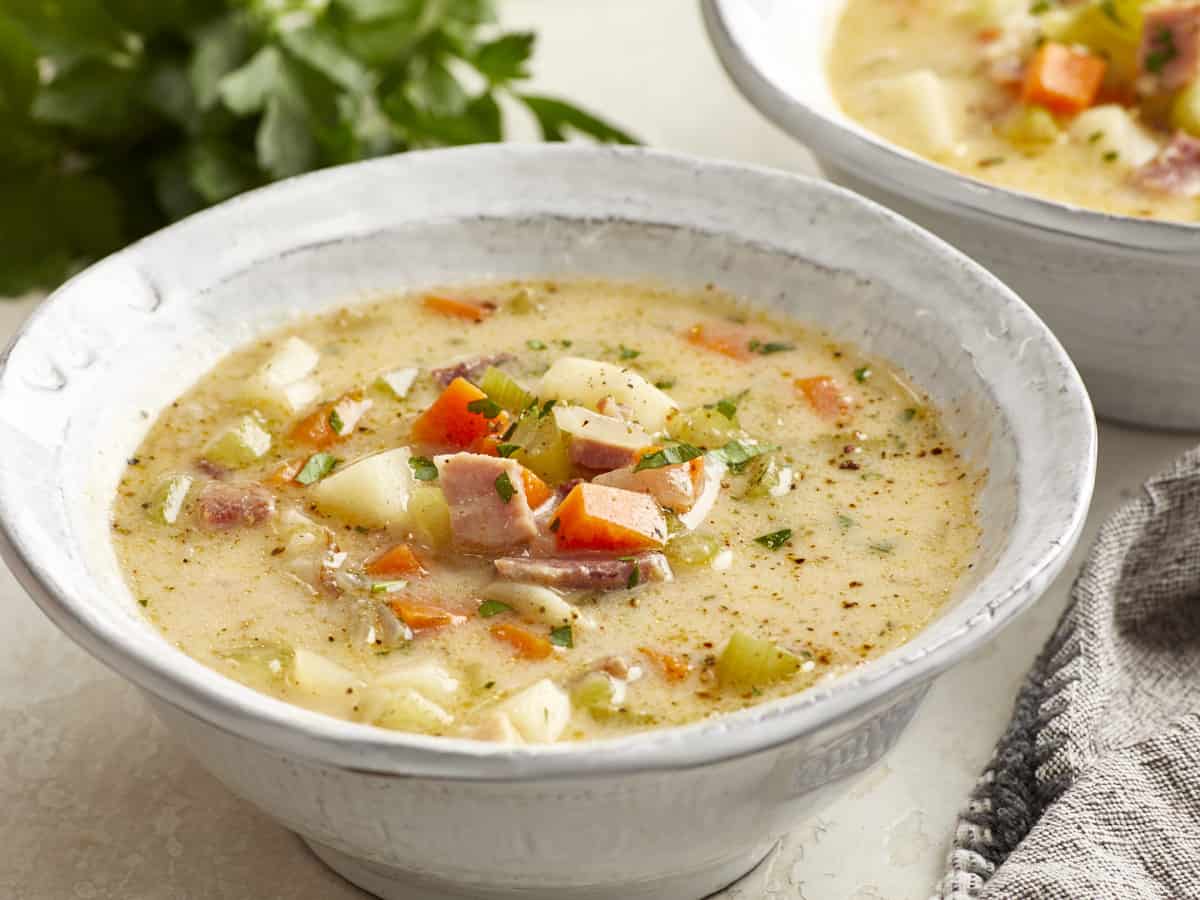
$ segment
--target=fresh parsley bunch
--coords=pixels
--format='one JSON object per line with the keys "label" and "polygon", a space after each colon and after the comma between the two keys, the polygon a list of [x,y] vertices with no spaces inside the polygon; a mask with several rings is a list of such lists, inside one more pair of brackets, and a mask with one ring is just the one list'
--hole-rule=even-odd
{"label": "fresh parsley bunch", "polygon": [[5,0],[0,6],[0,296],[53,285],[77,267],[165,224],[253,187],[313,169],[405,150],[501,140],[505,130],[498,98],[508,97],[533,113],[546,140],[558,141],[576,133],[604,141],[631,143],[631,136],[565,101],[520,92],[536,36],[499,30],[491,0]]}

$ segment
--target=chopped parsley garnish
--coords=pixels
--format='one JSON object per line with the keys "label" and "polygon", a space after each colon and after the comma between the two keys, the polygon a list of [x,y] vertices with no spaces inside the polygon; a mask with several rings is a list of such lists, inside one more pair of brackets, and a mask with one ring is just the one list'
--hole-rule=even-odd
{"label": "chopped parsley garnish", "polygon": [[547,345],[544,341],[537,339],[531,339],[526,341],[526,346],[532,350],[538,351],[547,349]]}
{"label": "chopped parsley garnish", "polygon": [[909,407],[902,411],[902,419],[906,422],[912,421],[917,416],[918,410],[914,407]]}
{"label": "chopped parsley garnish", "polygon": [[484,397],[479,399],[472,401],[467,404],[468,411],[481,415],[485,418],[490,419],[496,418],[502,411],[500,406],[490,398]]}
{"label": "chopped parsley garnish", "polygon": [[494,600],[485,600],[479,605],[478,612],[482,618],[489,618],[505,612],[511,611],[511,606],[502,602]]}
{"label": "chopped parsley garnish", "polygon": [[854,519],[844,514],[838,514],[837,519],[840,526],[844,529],[849,529],[857,524]]}
{"label": "chopped parsley garnish", "polygon": [[339,435],[343,434],[344,423],[335,406],[330,412],[328,418],[329,425],[334,432]]}
{"label": "chopped parsley garnish", "polygon": [[881,555],[891,554],[895,548],[894,542],[887,540],[882,540],[869,543],[869,549]]}
{"label": "chopped parsley garnish", "polygon": [[[501,441],[508,441],[516,431],[519,423],[519,419],[514,419],[514,420],[501,436]],[[536,406],[536,401],[532,404]]]}
{"label": "chopped parsley garnish", "polygon": [[634,472],[650,469],[655,469],[687,462],[702,455],[703,450],[689,444],[680,443],[671,445],[642,457],[635,466]]}
{"label": "chopped parsley garnish", "polygon": [[1149,45],[1149,51],[1144,58],[1144,66],[1147,71],[1158,75],[1167,65],[1178,57],[1179,51],[1175,43],[1173,31],[1169,27],[1163,26],[1158,29],[1151,38]]}
{"label": "chopped parsley garnish", "polygon": [[631,360],[636,358],[641,355],[641,351],[627,347],[623,344],[619,344],[619,358],[622,360]]}
{"label": "chopped parsley garnish", "polygon": [[1087,142],[1090,144],[1094,144],[1103,138],[1104,134],[1104,130],[1097,130],[1088,135]]}
{"label": "chopped parsley garnish", "polygon": [[496,448],[498,454],[502,457],[506,458],[510,457],[516,452],[522,448],[519,445],[511,443],[499,443]]}
{"label": "chopped parsley garnish", "polygon": [[980,159],[977,164],[979,167],[986,168],[1002,164],[1006,161],[1006,158],[1002,156],[991,156]]}
{"label": "chopped parsley garnish", "polygon": [[854,370],[853,374],[856,381],[860,383],[865,383],[873,374],[872,369],[868,366],[863,366]]}
{"label": "chopped parsley garnish", "polygon": [[403,580],[386,581],[376,582],[372,584],[370,589],[371,593],[391,593],[399,591],[403,589],[407,586],[407,581]]}
{"label": "chopped parsley garnish", "polygon": [[538,413],[538,418],[540,419],[546,417],[552,410],[556,403],[556,399],[549,399],[541,407]]}
{"label": "chopped parsley garnish", "polygon": [[494,484],[496,492],[500,496],[504,503],[509,503],[516,492],[507,472],[502,472],[495,480]]}
{"label": "chopped parsley garnish", "polygon": [[1102,159],[1106,162],[1110,163],[1116,161],[1119,157],[1119,153],[1115,150],[1111,150],[1103,153]]}
{"label": "chopped parsley garnish", "polygon": [[654,382],[655,387],[661,390],[667,390],[675,386],[677,379],[673,378],[666,378]]}
{"label": "chopped parsley garnish", "polygon": [[558,342],[564,349],[569,348],[573,345],[573,341],[569,339],[560,339]]}
{"label": "chopped parsley garnish", "polygon": [[338,459],[331,454],[322,452],[311,455],[295,479],[300,484],[308,485],[316,482],[327,476],[337,465]]}
{"label": "chopped parsley garnish", "polygon": [[777,531],[765,534],[758,537],[754,538],[754,542],[771,550],[777,550],[792,538],[793,530],[789,528],[785,528]]}
{"label": "chopped parsley garnish", "polygon": [[761,342],[756,339],[751,339],[748,343],[748,349],[752,352],[762,355],[768,355],[776,353],[790,351],[796,349],[794,344],[783,342]]}
{"label": "chopped parsley garnish", "polygon": [[631,559],[631,570],[627,580],[626,589],[634,589],[640,582],[640,566],[636,560]]}
{"label": "chopped parsley garnish", "polygon": [[1101,11],[1113,22],[1119,26],[1124,27],[1125,23],[1120,16],[1116,7],[1115,0],[1102,0],[1100,7]]}
{"label": "chopped parsley garnish", "polygon": [[564,625],[551,630],[549,637],[550,643],[556,646],[568,648],[573,648],[573,635],[571,625]]}
{"label": "chopped parsley garnish", "polygon": [[778,450],[780,446],[750,444],[735,440],[727,443],[721,448],[710,451],[710,454],[726,463],[733,472],[738,472],[752,459],[758,456]]}
{"label": "chopped parsley garnish", "polygon": [[1029,11],[1031,15],[1039,16],[1047,12],[1051,9],[1051,3],[1047,0],[1036,0],[1030,7]]}
{"label": "chopped parsley garnish", "polygon": [[439,473],[436,465],[431,458],[424,456],[414,456],[409,459],[409,464],[413,472],[415,478],[419,481],[430,481],[437,480]]}
{"label": "chopped parsley garnish", "polygon": [[556,518],[550,523],[549,530],[552,532],[558,532],[560,525],[560,519]]}
{"label": "chopped parsley garnish", "polygon": [[746,389],[733,396],[723,398],[714,403],[705,405],[705,409],[714,409],[726,418],[732,421],[735,418],[740,401],[750,392]]}

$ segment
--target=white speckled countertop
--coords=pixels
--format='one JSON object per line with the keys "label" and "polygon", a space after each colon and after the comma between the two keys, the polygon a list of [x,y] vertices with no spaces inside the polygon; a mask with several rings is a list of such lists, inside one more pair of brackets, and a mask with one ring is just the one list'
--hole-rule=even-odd
{"label": "white speckled countertop", "polygon": [[[148,712],[135,690],[85,655],[49,625],[7,572],[0,568],[0,597],[5,620],[0,632],[0,897],[16,900],[199,900],[233,898],[266,900],[344,900],[367,897],[329,872],[290,834],[235,797],[199,768]],[[1083,549],[1044,599],[978,655],[941,678],[895,751],[836,804],[802,822],[761,869],[721,896],[725,900],[926,900],[941,866],[955,814],[1006,719],[1016,686],[1061,611]],[[758,117],[730,88],[708,47],[692,0],[504,0],[508,22],[540,30],[536,86],[588,103],[659,147],[813,172],[809,156]],[[1146,477],[1195,442],[1196,437],[1140,432],[1102,425],[1097,490],[1084,542],[1089,542],[1102,518]],[[0,335],[6,340],[34,302],[0,304]]]}

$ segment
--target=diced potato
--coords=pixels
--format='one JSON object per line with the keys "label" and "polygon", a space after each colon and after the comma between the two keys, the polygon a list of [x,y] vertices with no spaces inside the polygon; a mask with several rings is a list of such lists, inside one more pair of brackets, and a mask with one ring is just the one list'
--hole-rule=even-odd
{"label": "diced potato", "polygon": [[189,474],[177,474],[168,478],[158,486],[149,502],[147,513],[153,520],[166,524],[173,524],[177,521],[183,506],[194,480]]}
{"label": "diced potato", "polygon": [[574,402],[594,409],[607,397],[612,397],[617,403],[629,408],[637,422],[652,431],[662,430],[668,414],[678,406],[670,397],[634,371],[614,364],[575,357],[563,357],[554,362],[542,378],[539,396],[543,399],[553,399]]}
{"label": "diced potato", "polygon": [[732,635],[717,661],[716,670],[721,686],[740,690],[749,690],[788,678],[800,669],[801,663],[799,658],[770,641],[753,637],[738,630]]}
{"label": "diced potato", "polygon": [[1175,127],[1195,136],[1200,136],[1200,79],[1195,79],[1173,99],[1170,113],[1171,123]]}
{"label": "diced potato", "polygon": [[452,537],[449,508],[441,487],[427,485],[418,487],[410,495],[408,507],[409,524],[417,537],[434,548],[441,548],[449,545]]}
{"label": "diced potato", "polygon": [[957,126],[945,82],[929,69],[920,69],[903,75],[876,81],[874,85],[876,102],[891,111],[897,124],[892,136],[895,140],[914,151],[936,157],[950,153],[954,148],[957,138]]}
{"label": "diced potato", "polygon": [[323,709],[338,711],[347,716],[359,702],[366,684],[352,672],[323,656],[305,648],[296,648],[293,655],[291,678],[297,688],[316,706]]}
{"label": "diced potato", "polygon": [[483,598],[506,604],[525,620],[554,626],[573,625],[588,627],[594,624],[591,620],[556,592],[544,586],[514,582],[496,581],[487,586],[482,593]]}
{"label": "diced potato", "polygon": [[431,660],[427,660],[415,663],[406,663],[382,673],[371,685],[396,690],[403,688],[414,690],[431,700],[441,703],[450,703],[456,697],[460,687],[460,681],[438,662]]}
{"label": "diced potato", "polygon": [[214,437],[203,453],[205,458],[216,464],[236,468],[247,466],[264,456],[272,447],[272,438],[257,414],[248,414],[239,418],[236,422]]}
{"label": "diced potato", "polygon": [[391,393],[397,399],[403,399],[407,397],[419,373],[418,369],[414,367],[408,367],[381,374],[378,379],[379,384]]}
{"label": "diced potato", "polygon": [[369,527],[379,527],[408,522],[408,507],[414,479],[409,463],[411,454],[408,448],[399,448],[362,457],[312,486],[311,494],[314,501],[323,512],[340,517],[351,524]]}
{"label": "diced potato", "polygon": [[497,711],[507,714],[516,730],[527,743],[550,743],[556,741],[564,731],[571,715],[571,701],[565,692],[549,679],[542,679],[502,703]]}
{"label": "diced potato", "polygon": [[520,745],[525,743],[524,739],[514,726],[511,719],[505,712],[492,712],[483,719],[472,735],[475,739],[510,745]]}
{"label": "diced potato", "polygon": [[636,451],[649,446],[652,442],[650,436],[641,426],[634,422],[627,422],[595,412],[583,406],[557,406],[552,410],[557,428],[573,437],[616,446]]}
{"label": "diced potato", "polygon": [[403,731],[428,732],[443,729],[453,722],[453,716],[437,703],[412,688],[394,688],[373,684],[363,690],[358,713],[363,720],[384,728]]}
{"label": "diced potato", "polygon": [[1097,157],[1108,164],[1137,168],[1155,157],[1160,149],[1158,143],[1122,106],[1110,104],[1092,108],[1078,115],[1071,124],[1069,131],[1071,139],[1090,148]]}
{"label": "diced potato", "polygon": [[1045,108],[1034,105],[1021,105],[1003,122],[1000,128],[1001,135],[1013,144],[1034,147],[1051,143],[1058,139],[1060,130],[1054,116]]}
{"label": "diced potato", "polygon": [[321,391],[317,381],[308,378],[319,361],[319,352],[306,342],[296,337],[290,337],[255,375],[246,380],[240,393],[242,402],[277,416],[286,416],[294,414],[315,400]]}

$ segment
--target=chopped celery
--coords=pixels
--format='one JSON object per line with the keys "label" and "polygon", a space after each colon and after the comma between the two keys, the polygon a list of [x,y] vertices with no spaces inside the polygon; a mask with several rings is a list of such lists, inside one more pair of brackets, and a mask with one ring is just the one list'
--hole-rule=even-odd
{"label": "chopped celery", "polygon": [[1043,33],[1047,38],[1062,43],[1082,45],[1109,61],[1106,79],[1110,84],[1126,84],[1138,75],[1137,56],[1141,38],[1144,0],[1096,0],[1092,3],[1075,7],[1062,15],[1047,19],[1042,24]]}
{"label": "chopped celery", "polygon": [[693,568],[709,564],[720,552],[721,544],[717,538],[704,532],[693,531],[681,533],[671,538],[664,551],[673,566]]}
{"label": "chopped celery", "polygon": [[595,718],[606,719],[614,713],[624,699],[626,685],[603,671],[592,671],[581,677],[575,684],[571,693],[571,700],[574,707],[585,710]]}
{"label": "chopped celery", "polygon": [[1170,118],[1173,126],[1195,136],[1200,136],[1200,77],[1189,83],[1173,100],[1170,112]]}
{"label": "chopped celery", "polygon": [[716,662],[716,671],[721,685],[739,690],[749,690],[788,678],[800,670],[801,662],[799,658],[770,641],[753,637],[741,631],[735,631]]}
{"label": "chopped celery", "polygon": [[527,408],[536,398],[516,381],[504,371],[490,365],[479,382],[479,387],[492,400],[501,407],[513,413],[519,413]]}
{"label": "chopped celery", "polygon": [[285,644],[273,642],[260,642],[213,652],[217,655],[238,665],[260,670],[272,679],[281,678],[292,663],[294,654],[291,648]]}
{"label": "chopped celery", "polygon": [[217,435],[208,445],[203,454],[206,459],[216,464],[237,468],[251,464],[266,454],[272,446],[271,434],[264,427],[261,417],[255,412],[241,417],[233,424]]}
{"label": "chopped celery", "polygon": [[377,378],[377,384],[389,392],[397,399],[402,399],[406,398],[419,373],[419,369],[410,367],[383,373]]}
{"label": "chopped celery", "polygon": [[699,407],[688,410],[675,412],[669,418],[666,425],[668,434],[676,440],[708,449],[721,447],[731,441],[743,439],[747,436],[734,419],[729,418],[715,407]]}
{"label": "chopped celery", "polygon": [[147,513],[153,520],[166,524],[173,524],[177,521],[187,496],[194,481],[191,475],[177,474],[166,479],[156,488],[147,508]]}
{"label": "chopped celery", "polygon": [[791,488],[794,477],[793,469],[780,461],[773,455],[763,455],[755,458],[748,463],[748,477],[742,492],[738,495],[739,499],[757,499],[769,496],[778,497],[786,495]]}
{"label": "chopped celery", "polygon": [[1043,107],[1035,105],[1020,105],[1002,124],[1000,130],[1001,135],[1015,145],[1032,146],[1048,144],[1054,142],[1060,134],[1060,129],[1053,115]]}
{"label": "chopped celery", "polygon": [[509,442],[519,447],[512,457],[550,483],[558,483],[570,477],[571,469],[568,438],[559,430],[552,415],[540,416],[536,413],[530,413],[521,417],[516,429],[510,437]]}
{"label": "chopped celery", "polygon": [[412,529],[421,540],[435,548],[447,547],[451,540],[451,532],[449,508],[441,488],[433,485],[419,486],[411,494],[408,505],[409,524]]}
{"label": "chopped celery", "polygon": [[505,307],[507,311],[519,315],[526,315],[536,312],[540,312],[543,308],[542,304],[538,303],[532,290],[526,286],[516,290]]}

